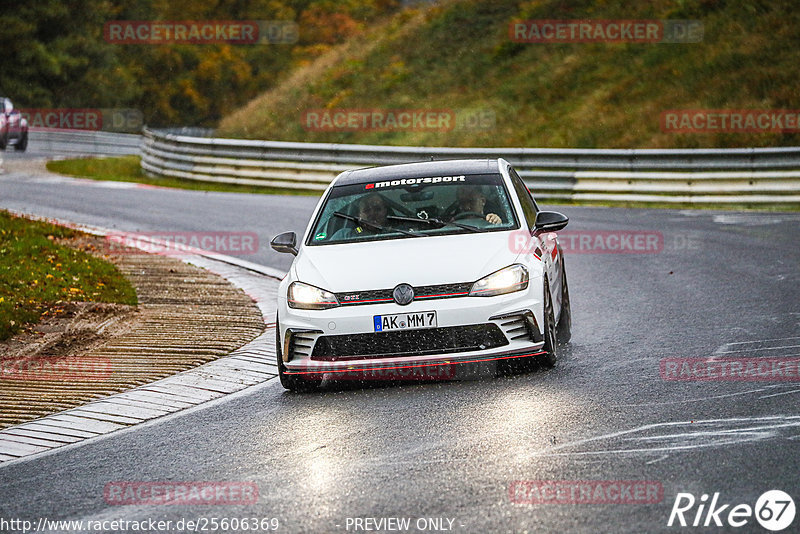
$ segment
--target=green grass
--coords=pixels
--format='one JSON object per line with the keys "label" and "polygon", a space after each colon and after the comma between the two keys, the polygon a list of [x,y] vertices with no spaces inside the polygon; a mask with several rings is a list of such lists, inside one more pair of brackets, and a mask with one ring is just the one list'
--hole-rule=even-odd
{"label": "green grass", "polygon": [[[669,148],[789,146],[800,145],[800,133],[759,133],[678,134],[660,131],[660,113],[672,109],[797,109],[797,80],[800,70],[800,11],[793,0],[680,0],[655,0],[651,2],[539,0],[531,3],[513,0],[453,0],[418,9],[408,9],[288,76],[285,81],[222,120],[217,131],[220,136],[275,140],[431,146],[625,148]],[[693,19],[704,24],[704,41],[692,44],[580,43],[533,44],[512,42],[507,34],[510,21],[536,19]],[[456,128],[449,131],[305,131],[300,120],[304,110],[346,108],[488,110],[495,113],[495,125],[486,129]]]}
{"label": "green grass", "polygon": [[137,305],[136,291],[114,265],[87,253],[55,242],[79,236],[78,232],[48,223],[32,221],[0,211],[0,341],[11,337],[27,325],[37,323],[43,315],[57,313],[60,304],[66,301],[89,301]]}
{"label": "green grass", "polygon": [[224,184],[213,182],[203,182],[173,178],[155,178],[147,176],[141,169],[139,156],[123,156],[121,157],[95,158],[80,158],[49,161],[46,166],[49,171],[66,175],[98,180],[132,182],[164,187],[193,190],[242,193],[308,195],[321,196],[321,191],[276,188],[244,185]]}

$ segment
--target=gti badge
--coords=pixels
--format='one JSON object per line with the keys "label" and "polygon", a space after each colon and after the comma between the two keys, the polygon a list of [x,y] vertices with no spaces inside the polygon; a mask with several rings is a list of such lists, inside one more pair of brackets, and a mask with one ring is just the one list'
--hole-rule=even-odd
{"label": "gti badge", "polygon": [[408,284],[400,284],[394,288],[393,293],[393,297],[395,302],[400,305],[406,305],[410,303],[414,298],[414,291],[412,287]]}

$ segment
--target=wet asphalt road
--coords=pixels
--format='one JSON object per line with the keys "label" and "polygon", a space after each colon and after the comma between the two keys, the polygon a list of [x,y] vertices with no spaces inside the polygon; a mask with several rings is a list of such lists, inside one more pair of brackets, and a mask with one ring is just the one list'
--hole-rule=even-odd
{"label": "wet asphalt road", "polygon": [[[678,493],[718,495],[719,505],[729,504],[720,519],[736,504],[754,505],[762,492],[783,489],[800,505],[800,381],[675,381],[662,378],[661,366],[667,358],[694,358],[718,355],[747,358],[800,356],[800,214],[557,207],[571,219],[568,231],[661,232],[663,249],[643,254],[566,253],[573,313],[573,340],[555,369],[495,379],[439,383],[338,387],[312,394],[289,394],[275,380],[224,401],[56,453],[0,468],[0,518],[95,520],[169,520],[234,517],[279,518],[279,532],[356,532],[354,518],[410,517],[413,533],[419,518],[442,518],[451,532],[767,532],[751,516],[743,527],[670,528],[666,525]],[[0,175],[0,207],[125,230],[252,231],[260,236],[261,250],[245,259],[286,270],[290,259],[268,251],[268,239],[283,229],[302,232],[316,199],[101,186],[26,174]],[[257,504],[234,506],[182,505],[109,505],[103,499],[103,488],[112,481],[244,481],[258,484]],[[519,480],[649,481],[664,491],[655,504],[526,504],[511,501],[532,495],[508,491]],[[698,505],[684,515],[691,524]],[[798,531],[799,517],[785,532]]]}

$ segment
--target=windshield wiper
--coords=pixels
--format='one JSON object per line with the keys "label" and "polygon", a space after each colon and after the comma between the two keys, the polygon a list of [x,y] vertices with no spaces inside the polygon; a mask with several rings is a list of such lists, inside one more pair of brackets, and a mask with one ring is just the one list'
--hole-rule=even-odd
{"label": "windshield wiper", "polygon": [[432,218],[424,219],[409,217],[404,217],[389,215],[386,219],[399,220],[409,222],[421,222],[430,225],[435,224],[439,227],[443,227],[449,225],[453,225],[460,228],[469,230],[473,232],[481,232],[484,230],[473,225],[469,225],[453,221],[447,222],[437,218]]}
{"label": "windshield wiper", "polygon": [[[405,235],[416,237],[426,236],[427,235],[408,231],[397,228],[386,228],[358,217],[336,211],[332,214],[337,216],[356,223],[362,226],[383,232],[390,231],[396,231]],[[390,216],[386,218],[392,217]]]}

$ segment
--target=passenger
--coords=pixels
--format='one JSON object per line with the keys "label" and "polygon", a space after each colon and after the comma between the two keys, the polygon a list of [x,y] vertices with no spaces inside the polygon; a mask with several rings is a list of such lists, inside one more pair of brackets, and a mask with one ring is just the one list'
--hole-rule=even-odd
{"label": "passenger", "polygon": [[[373,224],[382,228],[386,228],[389,209],[385,199],[378,193],[372,193],[359,199],[357,205],[358,209],[355,216],[364,221]],[[333,237],[334,240],[345,239],[366,235],[372,235],[381,233],[385,230],[380,230],[369,225],[363,225],[353,222],[349,222],[335,233]]]}
{"label": "passenger", "polygon": [[383,197],[377,193],[372,193],[360,199],[358,205],[358,217],[377,226],[385,227],[388,213],[388,207]]}

